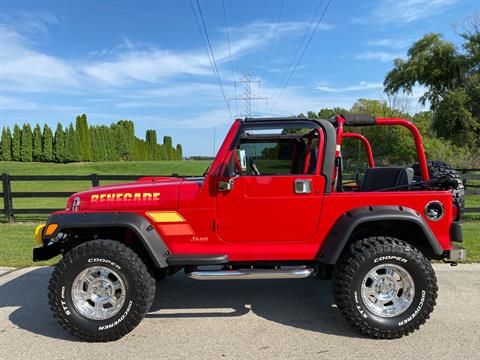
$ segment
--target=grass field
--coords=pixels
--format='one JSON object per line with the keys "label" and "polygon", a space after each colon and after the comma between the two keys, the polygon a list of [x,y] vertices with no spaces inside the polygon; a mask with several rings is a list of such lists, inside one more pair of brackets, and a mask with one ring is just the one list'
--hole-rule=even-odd
{"label": "grass field", "polygon": [[[211,161],[167,161],[161,162],[154,161],[150,162],[83,163],[66,164],[32,163],[0,162],[0,173],[8,173],[14,175],[87,175],[92,173],[105,174],[138,175],[170,175],[175,173],[182,175],[201,175],[209,165]],[[12,224],[2,223],[0,218],[0,266],[9,266],[22,267],[32,265],[31,258],[32,249],[35,245],[33,238],[33,232],[37,224],[45,220],[46,216],[42,215],[16,216],[17,222]],[[89,188],[92,184],[87,181],[67,181],[63,182],[12,182],[13,191],[81,191]],[[464,214],[464,245],[467,249],[468,261],[480,261],[480,214]],[[14,199],[14,207],[43,208],[63,208],[67,200],[63,198],[31,198],[29,199]],[[466,200],[467,207],[480,207],[480,196],[468,196]],[[56,260],[53,260],[43,264],[52,264]]]}

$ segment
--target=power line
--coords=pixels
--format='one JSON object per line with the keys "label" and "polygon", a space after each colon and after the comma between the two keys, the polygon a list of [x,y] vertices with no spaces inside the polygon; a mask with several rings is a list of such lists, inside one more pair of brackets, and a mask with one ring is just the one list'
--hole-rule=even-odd
{"label": "power line", "polygon": [[[190,2],[191,8],[200,34],[211,66],[218,83],[230,116],[231,118],[232,116],[230,108],[223,86],[218,70],[212,47],[210,41],[200,5],[199,0],[196,0],[200,16],[205,34],[202,32],[194,6],[192,0]],[[206,47],[208,42],[208,48]],[[206,36],[206,41],[204,40]]]}
{"label": "power line", "polygon": [[282,1],[279,14],[277,18],[274,30],[273,38],[271,44],[267,58],[263,75],[264,77],[266,72],[267,71],[271,56],[274,44],[276,39],[279,24],[283,13],[285,2],[285,0],[282,0]]}
{"label": "power line", "polygon": [[[322,21],[330,5],[332,0],[328,0],[328,2],[323,11],[316,24],[316,25],[296,62],[279,94],[276,98],[270,110],[271,112],[278,102],[278,101],[283,94],[285,89],[288,85],[305,53],[310,44]],[[302,40],[301,44],[303,43],[306,37],[310,30],[311,26],[321,7],[323,0],[322,0],[317,8],[314,16]],[[294,60],[296,55],[302,46],[300,46],[297,51],[292,60]],[[288,69],[287,71],[285,74],[288,74]]]}
{"label": "power line", "polygon": [[231,50],[229,32],[229,28],[228,24],[227,19],[225,4],[225,0],[222,0],[223,13],[225,25],[226,38],[227,42],[229,59],[231,69],[234,82],[236,78],[236,76],[235,71],[233,65]]}

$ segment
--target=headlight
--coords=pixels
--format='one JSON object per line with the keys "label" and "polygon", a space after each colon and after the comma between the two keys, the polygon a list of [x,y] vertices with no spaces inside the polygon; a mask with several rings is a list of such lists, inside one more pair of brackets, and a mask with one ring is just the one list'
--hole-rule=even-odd
{"label": "headlight", "polygon": [[436,200],[429,202],[425,207],[424,213],[427,218],[432,221],[437,221],[441,219],[444,215],[444,207],[442,203],[439,201]]}

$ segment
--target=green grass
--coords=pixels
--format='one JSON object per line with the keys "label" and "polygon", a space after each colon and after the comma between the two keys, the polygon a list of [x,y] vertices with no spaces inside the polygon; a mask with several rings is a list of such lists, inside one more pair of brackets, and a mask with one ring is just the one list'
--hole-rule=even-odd
{"label": "green grass", "polygon": [[30,223],[14,223],[10,224],[4,223],[0,223],[0,266],[23,267],[38,265],[50,265],[55,263],[58,259],[53,259],[47,262],[32,263],[32,249],[37,246],[34,239],[34,231],[37,224],[29,222]]}

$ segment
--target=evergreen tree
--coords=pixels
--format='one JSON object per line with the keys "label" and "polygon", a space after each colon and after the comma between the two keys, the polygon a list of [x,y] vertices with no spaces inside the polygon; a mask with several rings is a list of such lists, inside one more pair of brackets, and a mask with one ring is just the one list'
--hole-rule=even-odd
{"label": "evergreen tree", "polygon": [[173,155],[172,138],[169,136],[164,136],[163,141],[163,142],[165,149],[166,156],[166,160],[171,160],[173,159]]}
{"label": "evergreen tree", "polygon": [[54,158],[56,162],[64,162],[65,160],[65,135],[61,124],[59,122],[58,124],[55,132],[54,145]]}
{"label": "evergreen tree", "polygon": [[182,146],[181,144],[177,144],[176,149],[176,159],[178,160],[182,160],[183,156],[183,151]]}
{"label": "evergreen tree", "polygon": [[87,118],[85,114],[81,115],[82,116],[77,116],[76,121],[76,132],[79,138],[80,146],[80,156],[82,161],[92,161],[92,148],[89,128],[88,127]]}
{"label": "evergreen tree", "polygon": [[51,129],[46,123],[43,129],[43,153],[42,157],[43,161],[51,162],[54,160],[53,151],[53,134]]}
{"label": "evergreen tree", "polygon": [[37,124],[34,129],[33,136],[33,160],[36,161],[41,161],[43,153],[42,148],[42,136],[41,129],[39,124]]}
{"label": "evergreen tree", "polygon": [[23,127],[21,137],[21,148],[20,153],[21,157],[21,161],[27,162],[31,162],[33,159],[32,154],[33,156],[32,136],[33,138],[31,127],[29,123],[23,125]]}
{"label": "evergreen tree", "polygon": [[21,149],[21,136],[22,136],[20,127],[16,124],[15,124],[13,132],[12,147],[12,160],[16,161],[20,161],[21,159],[20,151]]}
{"label": "evergreen tree", "polygon": [[81,157],[80,151],[81,151],[79,143],[79,138],[72,124],[70,124],[65,133],[65,151],[66,149],[65,158],[66,161],[71,162],[79,161]]}
{"label": "evergreen tree", "polygon": [[12,159],[11,148],[12,142],[10,129],[7,127],[3,127],[2,131],[1,144],[2,160],[7,161],[13,160]]}

